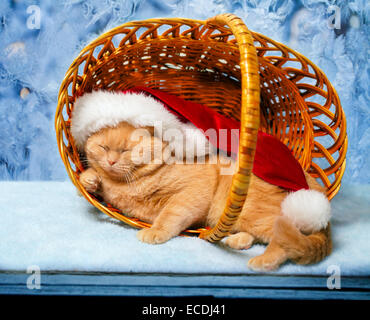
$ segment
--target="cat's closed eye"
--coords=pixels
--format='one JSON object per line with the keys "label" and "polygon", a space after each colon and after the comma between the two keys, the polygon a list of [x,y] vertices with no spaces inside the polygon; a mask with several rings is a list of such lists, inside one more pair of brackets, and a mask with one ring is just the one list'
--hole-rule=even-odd
{"label": "cat's closed eye", "polygon": [[99,145],[99,147],[100,147],[106,151],[109,151],[109,147],[104,145]]}

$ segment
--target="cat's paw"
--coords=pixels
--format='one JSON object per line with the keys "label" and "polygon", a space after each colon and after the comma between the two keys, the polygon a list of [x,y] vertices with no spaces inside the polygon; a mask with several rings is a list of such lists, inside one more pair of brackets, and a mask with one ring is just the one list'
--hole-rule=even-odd
{"label": "cat's paw", "polygon": [[262,255],[251,258],[248,262],[248,267],[253,270],[256,271],[260,271],[264,272],[268,271],[272,271],[276,269],[280,266],[281,262],[280,260],[275,257],[264,254],[262,254]]}
{"label": "cat's paw", "polygon": [[81,173],[79,180],[83,186],[88,192],[92,193],[97,191],[100,185],[100,178],[96,172],[96,171],[88,169]]}
{"label": "cat's paw", "polygon": [[225,242],[225,244],[231,248],[239,250],[246,249],[250,248],[254,241],[254,237],[250,234],[246,232],[238,232],[240,233],[233,234],[228,237]]}
{"label": "cat's paw", "polygon": [[173,237],[168,232],[158,229],[154,228],[150,228],[148,229],[144,229],[140,230],[137,234],[138,239],[143,242],[151,244],[158,244],[163,243],[167,241]]}

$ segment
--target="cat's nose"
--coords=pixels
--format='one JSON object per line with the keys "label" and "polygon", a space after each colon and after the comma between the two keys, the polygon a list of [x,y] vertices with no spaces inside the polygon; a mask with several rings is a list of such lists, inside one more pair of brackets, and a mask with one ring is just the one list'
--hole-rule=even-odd
{"label": "cat's nose", "polygon": [[113,165],[117,162],[113,160],[108,160],[109,165],[113,166]]}

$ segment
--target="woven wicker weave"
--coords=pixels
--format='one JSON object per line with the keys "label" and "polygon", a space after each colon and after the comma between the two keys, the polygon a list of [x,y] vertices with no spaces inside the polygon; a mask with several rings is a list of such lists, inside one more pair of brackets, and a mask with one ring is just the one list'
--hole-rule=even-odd
{"label": "woven wicker weave", "polygon": [[249,31],[241,19],[231,14],[223,14],[205,21],[185,19],[155,19],[126,23],[104,34],[84,48],[69,68],[60,88],[55,123],[59,151],[72,181],[89,202],[108,215],[140,228],[151,225],[126,216],[108,204],[101,202],[83,188],[78,179],[80,172],[84,169],[70,133],[71,112],[77,94],[99,89],[118,90],[138,86],[145,86],[165,91],[208,106],[228,116],[241,121],[239,167],[233,177],[232,184],[224,212],[214,229],[186,230],[211,241],[218,241],[227,234],[240,212],[247,195],[254,155],[258,128],[277,137],[287,145],[304,168],[313,176],[319,179],[328,190],[327,194],[330,200],[338,192],[345,167],[345,158],[347,146],[346,121],[337,93],[321,70],[306,58],[293,50],[260,34]]}

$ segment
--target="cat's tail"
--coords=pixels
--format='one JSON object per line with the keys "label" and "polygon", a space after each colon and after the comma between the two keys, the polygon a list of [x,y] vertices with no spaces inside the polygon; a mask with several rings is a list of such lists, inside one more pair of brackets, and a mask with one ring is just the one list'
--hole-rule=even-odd
{"label": "cat's tail", "polygon": [[274,231],[274,239],[286,252],[290,259],[300,264],[306,264],[318,262],[331,253],[332,246],[329,221],[331,213],[330,203],[324,194],[318,191],[312,190],[301,190],[290,194],[285,198],[281,205],[281,209],[283,216],[276,220]]}

